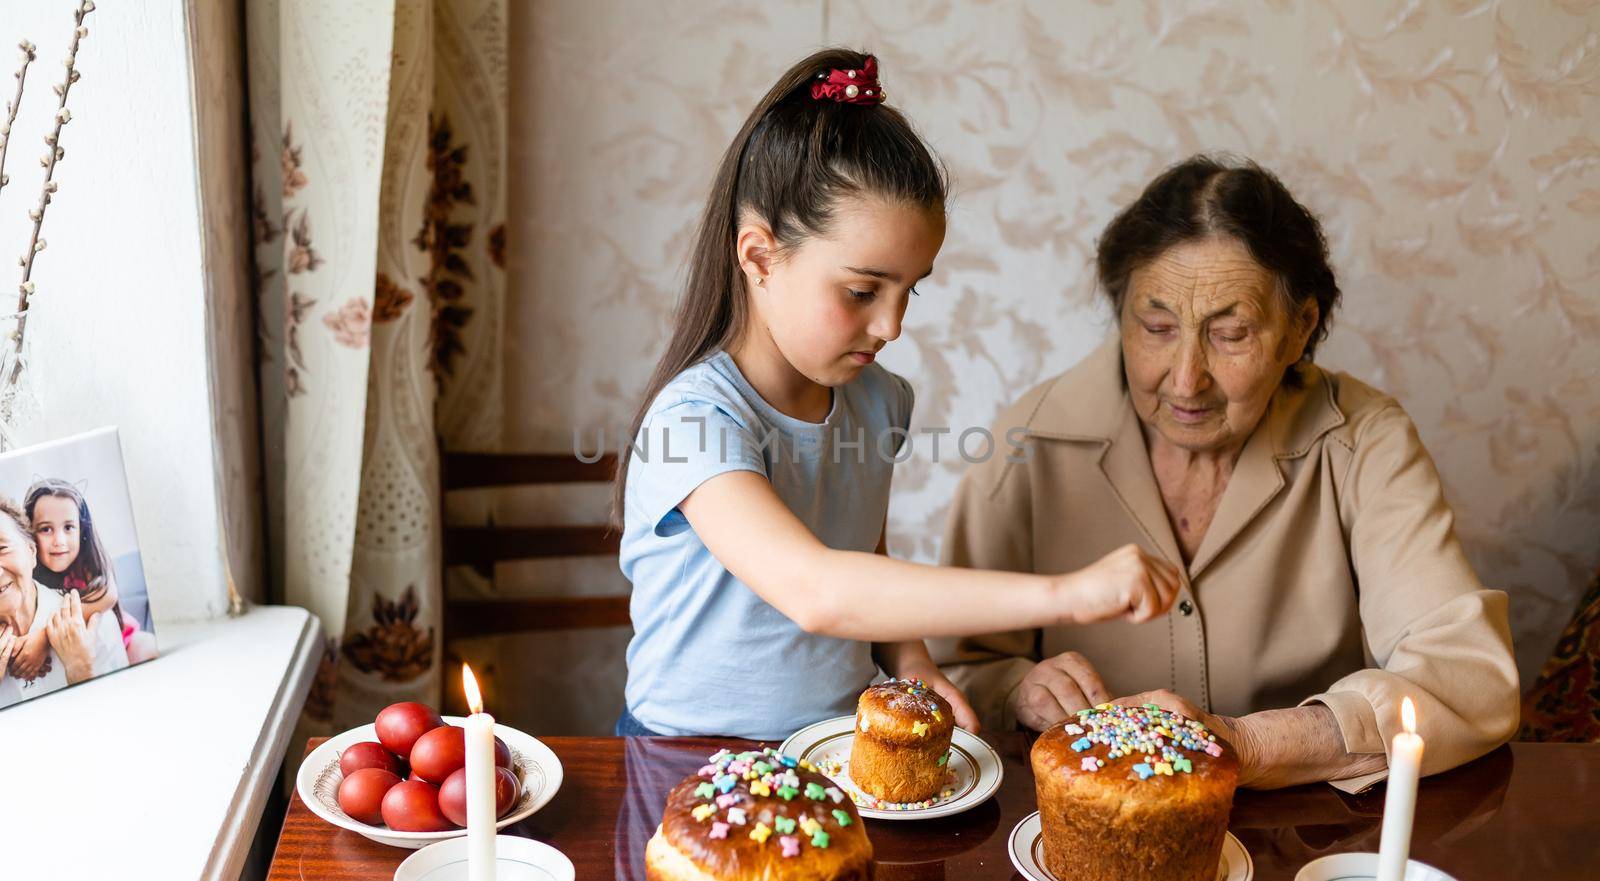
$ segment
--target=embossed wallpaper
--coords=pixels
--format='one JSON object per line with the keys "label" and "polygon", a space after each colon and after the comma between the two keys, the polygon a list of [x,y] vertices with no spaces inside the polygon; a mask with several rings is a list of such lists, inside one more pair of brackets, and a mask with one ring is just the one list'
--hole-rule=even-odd
{"label": "embossed wallpaper", "polygon": [[[786,66],[817,46],[839,42],[878,53],[885,86],[951,166],[955,182],[947,244],[883,363],[911,379],[919,398],[914,426],[981,426],[1020,392],[1081,359],[1110,325],[1091,278],[1094,240],[1107,220],[1161,168],[1196,151],[1235,151],[1269,166],[1324,220],[1345,299],[1319,360],[1390,391],[1408,408],[1439,465],[1468,550],[1486,584],[1510,591],[1521,673],[1530,682],[1600,555],[1600,89],[1600,1],[1307,3],[795,2],[766,4],[550,0],[514,7],[511,41],[511,179],[505,377],[506,445],[570,451],[574,432],[625,425],[661,345],[690,235],[716,160],[751,105]],[[601,730],[616,714],[626,634],[579,633],[530,640],[517,651],[544,730]],[[961,462],[947,452],[936,465],[924,438],[896,475],[889,546],[896,555],[933,560]],[[569,563],[524,570],[525,579],[595,594],[627,589],[614,565]],[[520,501],[518,515],[595,521],[605,505],[600,495]]]}

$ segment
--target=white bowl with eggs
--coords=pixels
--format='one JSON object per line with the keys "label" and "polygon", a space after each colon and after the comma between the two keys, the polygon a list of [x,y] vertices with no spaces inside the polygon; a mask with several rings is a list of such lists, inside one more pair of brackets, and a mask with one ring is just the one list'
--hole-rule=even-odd
{"label": "white bowl with eggs", "polygon": [[[305,758],[296,776],[296,792],[314,814],[333,825],[356,832],[373,841],[400,848],[417,849],[435,842],[466,836],[465,828],[433,832],[406,832],[368,824],[351,818],[339,807],[338,790],[344,776],[340,766],[340,756],[346,748],[365,741],[378,741],[375,724],[368,724],[354,728],[332,737],[317,747]],[[511,769],[518,778],[522,790],[510,810],[496,821],[496,828],[503,828],[530,816],[550,801],[559,789],[563,779],[563,767],[554,752],[537,738],[496,722],[493,733],[506,744],[511,754]],[[446,725],[461,726],[465,721],[462,717],[444,716]]]}

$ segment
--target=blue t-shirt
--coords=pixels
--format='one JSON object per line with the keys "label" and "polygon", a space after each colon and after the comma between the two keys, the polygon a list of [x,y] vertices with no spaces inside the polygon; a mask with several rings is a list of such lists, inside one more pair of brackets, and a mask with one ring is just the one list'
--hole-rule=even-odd
{"label": "blue t-shirt", "polygon": [[652,402],[637,438],[627,477],[619,564],[632,583],[631,611],[635,632],[627,651],[626,706],[646,728],[668,735],[723,735],[775,741],[814,721],[852,712],[859,694],[876,675],[870,643],[808,634],[730,573],[708,550],[676,506],[704,481],[728,471],[751,471],[765,476],[790,510],[829,548],[869,552],[877,549],[887,511],[894,460],[903,456],[914,396],[907,381],[872,363],[852,381],[833,390],[830,412],[822,423],[809,423],[782,414],[761,398],[726,352],[719,352],[675,377]]}

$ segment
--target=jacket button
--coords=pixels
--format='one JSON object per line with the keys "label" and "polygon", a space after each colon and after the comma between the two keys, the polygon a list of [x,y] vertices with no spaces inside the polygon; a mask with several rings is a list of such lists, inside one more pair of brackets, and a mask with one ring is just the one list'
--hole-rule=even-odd
{"label": "jacket button", "polygon": [[1194,613],[1195,609],[1194,605],[1189,600],[1185,599],[1178,604],[1178,609],[1183,616],[1190,616]]}

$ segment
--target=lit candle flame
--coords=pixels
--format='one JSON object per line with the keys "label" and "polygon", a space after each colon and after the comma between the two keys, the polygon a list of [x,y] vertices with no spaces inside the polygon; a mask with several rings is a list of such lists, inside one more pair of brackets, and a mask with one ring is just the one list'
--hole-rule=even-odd
{"label": "lit candle flame", "polygon": [[462,668],[463,672],[463,686],[467,703],[471,713],[476,714],[483,712],[483,703],[481,693],[476,680],[469,666],[464,663]]}
{"label": "lit candle flame", "polygon": [[1401,709],[1402,724],[1406,733],[1414,735],[1416,732],[1416,711],[1413,702],[1409,697],[1405,697],[1402,702]]}

